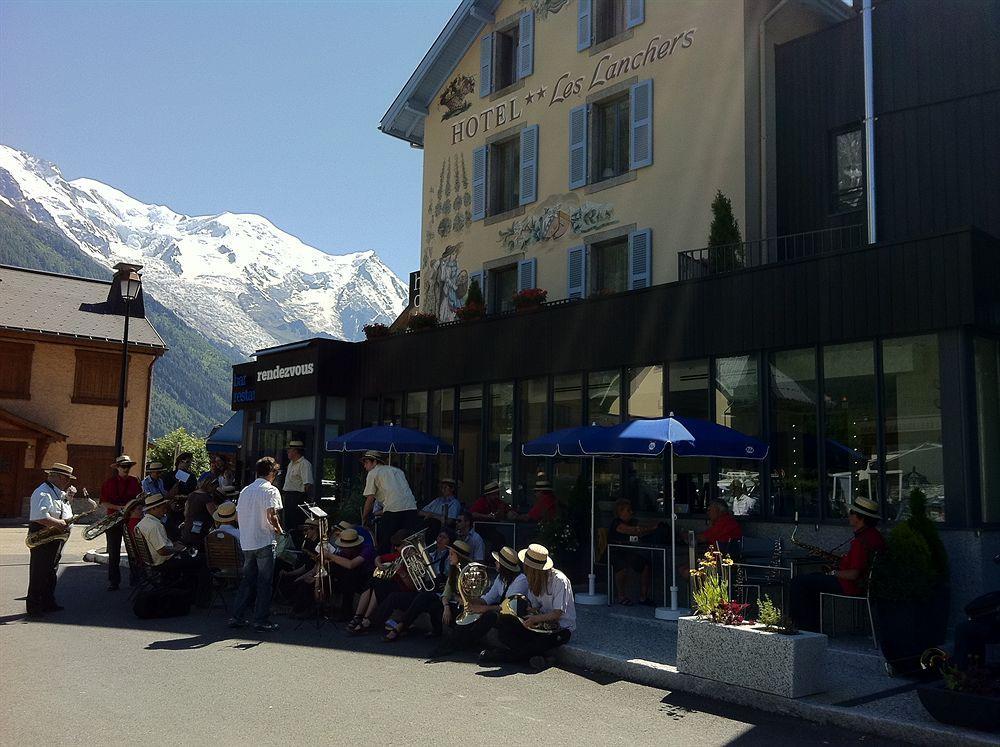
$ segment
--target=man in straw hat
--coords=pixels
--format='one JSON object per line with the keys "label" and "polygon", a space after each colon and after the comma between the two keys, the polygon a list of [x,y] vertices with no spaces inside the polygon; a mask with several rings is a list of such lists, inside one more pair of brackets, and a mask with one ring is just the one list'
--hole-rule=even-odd
{"label": "man in straw hat", "polygon": [[533,611],[522,619],[508,614],[498,615],[497,632],[503,648],[483,650],[480,655],[480,663],[528,661],[534,669],[541,669],[546,665],[544,653],[567,642],[576,627],[576,615],[572,586],[567,576],[554,567],[554,562],[546,548],[538,544],[532,544],[517,554],[525,573],[511,584],[507,591],[507,597],[524,596]]}
{"label": "man in straw hat", "polygon": [[499,482],[491,481],[484,486],[482,496],[469,507],[474,519],[478,521],[502,521],[512,516],[513,512],[510,505],[501,498]]}
{"label": "man in straw hat", "polygon": [[168,511],[170,499],[160,494],[152,494],[145,497],[143,504],[145,515],[136,526],[136,534],[144,540],[149,550],[154,567],[177,574],[181,579],[193,585],[197,561],[183,552],[187,549],[185,545],[171,541],[161,521]]}
{"label": "man in straw hat", "polygon": [[236,503],[231,500],[227,500],[218,506],[212,516],[215,523],[215,531],[234,537],[238,542],[240,536],[237,524],[237,510]]}
{"label": "man in straw hat", "polygon": [[348,621],[354,608],[354,595],[366,589],[375,565],[376,552],[370,536],[366,538],[355,527],[341,528],[335,539],[336,551],[325,555],[334,584],[341,597],[340,609],[335,619],[339,621]]}
{"label": "man in straw hat", "polygon": [[152,461],[146,464],[146,475],[141,482],[142,492],[147,494],[158,493],[166,495],[167,489],[162,475],[164,470],[162,463],[157,461]]}
{"label": "man in straw hat", "polygon": [[[138,479],[129,473],[136,463],[127,455],[120,455],[110,466],[115,473],[103,482],[100,491],[100,506],[106,509],[108,515],[114,514],[142,492]],[[121,579],[120,564],[121,547],[125,524],[121,522],[107,530],[105,534],[108,559],[108,591],[118,591]]]}
{"label": "man in straw hat", "polygon": [[[55,463],[45,470],[47,479],[35,489],[30,498],[29,534],[49,527],[66,528],[68,519],[72,517],[70,502],[65,493],[75,479],[72,467],[59,463]],[[63,609],[55,601],[54,594],[57,581],[57,568],[61,554],[63,541],[52,541],[30,549],[29,572],[29,582],[26,600],[26,609],[28,617],[39,617],[47,613]],[[91,501],[92,506],[97,506]]]}
{"label": "man in straw hat", "polygon": [[290,440],[287,445],[286,452],[288,462],[285,468],[281,492],[285,511],[286,522],[291,526],[294,517],[299,517],[303,520],[309,517],[302,516],[298,506],[312,499],[314,483],[313,468],[310,462],[304,456],[305,451],[304,442],[300,440]]}
{"label": "man in straw hat", "polygon": [[418,514],[428,520],[429,527],[433,521],[438,523],[432,526],[435,531],[439,529],[441,525],[453,523],[462,510],[462,505],[456,496],[456,481],[449,477],[439,479],[439,496],[423,507]]}
{"label": "man in straw hat", "polygon": [[549,480],[543,477],[536,480],[534,489],[535,495],[534,503],[529,511],[524,514],[516,514],[515,521],[530,522],[549,521],[557,517],[558,511],[558,501]]}
{"label": "man in straw hat", "polygon": [[378,532],[379,540],[379,553],[386,553],[390,546],[390,539],[397,530],[413,527],[419,522],[415,499],[402,470],[384,463],[384,458],[378,451],[365,451],[360,461],[367,474],[364,490],[365,504],[362,513],[362,524],[367,525],[376,500],[382,503],[383,511]]}
{"label": "man in straw hat", "polygon": [[814,573],[796,576],[792,581],[790,589],[790,616],[800,629],[815,631],[819,629],[820,594],[827,593],[860,596],[865,593],[865,586],[873,556],[884,551],[886,547],[884,539],[877,528],[880,518],[879,507],[876,502],[862,496],[854,497],[849,509],[848,522],[853,532],[848,551],[840,560],[837,567],[821,573]]}

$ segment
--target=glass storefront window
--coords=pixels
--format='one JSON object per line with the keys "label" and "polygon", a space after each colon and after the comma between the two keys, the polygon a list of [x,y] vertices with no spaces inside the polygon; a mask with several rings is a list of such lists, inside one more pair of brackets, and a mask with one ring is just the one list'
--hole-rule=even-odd
{"label": "glass storefront window", "polygon": [[[709,361],[705,359],[696,360],[675,362],[669,365],[669,384],[667,404],[667,411],[677,416],[710,419]],[[704,513],[709,496],[710,464],[708,458],[694,457],[674,459],[675,482],[674,487],[678,514]],[[664,508],[669,512],[669,504]]]}
{"label": "glass storefront window", "polygon": [[588,393],[589,399],[588,422],[606,426],[620,423],[622,414],[620,384],[620,372],[616,370],[591,372],[588,377]]}
{"label": "glass storefront window", "polygon": [[280,423],[310,421],[316,417],[316,398],[311,396],[273,400],[269,403],[269,423]]}
{"label": "glass storefront window", "polygon": [[[424,455],[406,455],[401,461],[401,466],[406,474],[419,506],[435,497],[436,487],[429,484],[428,471],[428,463],[431,458]],[[405,397],[405,412],[402,418],[402,426],[426,432],[428,428],[428,395],[426,391],[408,392]]]}
{"label": "glass storefront window", "polygon": [[[548,423],[548,379],[543,377],[519,381],[518,390],[519,424],[517,430],[518,443],[522,444],[549,432]],[[519,446],[517,450],[518,458],[517,486],[515,492],[519,505],[531,503],[534,483],[538,472],[546,473],[546,458],[522,456]]]}
{"label": "glass storefront window", "polygon": [[483,414],[483,387],[479,385],[468,385],[460,388],[458,408],[458,441],[456,445],[457,478],[459,482],[459,497],[462,502],[468,504],[479,496],[484,482],[481,469],[481,438]]}
{"label": "glass storefront window", "polygon": [[[340,481],[341,467],[344,462],[342,454],[330,454],[324,449],[323,453],[321,482],[319,494],[322,498],[333,498],[338,495],[338,490]],[[327,422],[324,429],[324,444],[329,441],[341,435],[344,431],[341,423],[333,423]],[[328,403],[328,415],[330,410]]]}
{"label": "glass storefront window", "polygon": [[427,391],[407,392],[406,399],[405,415],[403,415],[402,424],[406,427],[426,432],[428,425],[428,396]]}
{"label": "glass storefront window", "polygon": [[362,415],[361,417],[363,425],[367,427],[377,425],[378,423],[378,400],[375,398],[365,398],[362,403]]}
{"label": "glass storefront window", "polygon": [[876,501],[878,493],[877,426],[876,409],[876,384],[873,347],[871,341],[828,346],[822,349],[823,371],[823,399],[826,431],[825,436],[827,517],[840,518],[847,516],[847,508],[853,497],[862,495]]}
{"label": "glass storefront window", "polygon": [[[455,445],[455,392],[453,388],[433,390],[430,395],[429,412],[429,433],[442,439],[451,444]],[[431,475],[430,479],[436,491],[436,481],[442,477],[453,477],[454,469],[454,457],[450,455],[439,455],[431,461],[437,471]]]}
{"label": "glass storefront window", "polygon": [[381,424],[385,425],[394,424],[401,424],[403,395],[399,393],[395,394],[391,394],[383,395],[381,403],[381,412],[380,416]]}
{"label": "glass storefront window", "polygon": [[582,374],[570,374],[556,375],[553,380],[553,419],[552,430],[557,430],[583,425],[583,397]]}
{"label": "glass storefront window", "polygon": [[628,414],[630,418],[657,418],[663,416],[663,367],[659,365],[627,368]]}
{"label": "glass storefront window", "polygon": [[940,376],[937,335],[888,340],[882,343],[883,386],[885,425],[887,502],[883,509],[885,516],[898,520],[908,515],[906,499],[913,489],[919,489],[927,499],[928,516],[937,521],[945,521],[945,494],[941,429]]}
{"label": "glass storefront window", "polygon": [[813,348],[777,352],[770,355],[769,366],[770,388],[770,461],[771,469],[769,514],[773,516],[792,518],[797,511],[802,517],[818,517],[820,501],[818,461],[816,353]]}
{"label": "glass storefront window", "polygon": [[[756,355],[745,355],[717,359],[715,367],[715,422],[751,436],[759,436],[761,427],[761,403],[758,370],[758,359]],[[715,494],[729,504],[735,515],[743,516],[761,513],[761,480],[760,463],[748,460],[730,459],[719,459]]]}
{"label": "glass storefront window", "polygon": [[487,442],[487,468],[483,478],[484,482],[495,480],[499,482],[501,487],[501,494],[510,499],[513,490],[512,479],[514,386],[512,382],[492,383],[489,388],[489,432]]}
{"label": "glass storefront window", "polygon": [[[625,474],[624,495],[633,501],[633,507],[640,511],[663,511],[664,469],[664,459],[637,459],[624,461]],[[628,417],[633,418],[657,418],[663,416],[664,402],[663,398],[664,390],[663,367],[659,365],[627,368],[627,397]]]}
{"label": "glass storefront window", "polygon": [[1000,341],[986,338],[975,338],[974,345],[977,414],[977,428],[980,471],[981,517],[982,522],[1000,522]]}

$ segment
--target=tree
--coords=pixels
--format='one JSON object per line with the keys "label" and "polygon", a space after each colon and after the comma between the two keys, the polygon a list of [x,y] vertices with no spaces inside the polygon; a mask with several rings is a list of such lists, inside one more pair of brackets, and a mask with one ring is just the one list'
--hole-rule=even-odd
{"label": "tree", "polygon": [[478,280],[473,279],[470,283],[465,302],[466,305],[477,304],[480,306],[485,306],[483,294]]}
{"label": "tree", "polygon": [[210,461],[205,445],[205,440],[187,432],[182,426],[173,431],[153,441],[148,456],[149,461],[157,461],[164,465],[165,470],[173,467],[175,458],[178,454],[185,452],[191,452],[193,456],[191,472],[197,476],[208,470]]}
{"label": "tree", "polygon": [[743,240],[738,222],[733,212],[731,200],[718,189],[711,206],[712,219],[708,241],[710,272],[715,273],[738,269],[744,267],[744,255]]}

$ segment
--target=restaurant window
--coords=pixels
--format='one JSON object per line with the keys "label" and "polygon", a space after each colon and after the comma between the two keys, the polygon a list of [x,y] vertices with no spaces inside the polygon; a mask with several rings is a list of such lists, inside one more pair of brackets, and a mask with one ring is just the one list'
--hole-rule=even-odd
{"label": "restaurant window", "polygon": [[826,458],[826,475],[827,517],[846,518],[851,500],[859,495],[877,501],[878,489],[876,386],[873,347],[871,341],[829,346],[822,349],[823,373],[823,401],[825,426],[824,443]]}
{"label": "restaurant window", "polygon": [[626,30],[625,9],[625,0],[593,0],[594,22],[594,43],[599,44],[617,36]]}
{"label": "restaurant window", "polygon": [[628,237],[624,236],[617,239],[588,246],[590,271],[590,283],[589,296],[621,292],[628,289]]}
{"label": "restaurant window", "polygon": [[281,423],[311,421],[316,417],[316,400],[314,396],[307,396],[277,400],[272,400],[269,404],[269,423]]}
{"label": "restaurant window", "polygon": [[621,387],[620,370],[612,370],[591,372],[588,376],[588,394],[589,404],[587,417],[589,422],[599,425],[612,425],[621,422],[622,411],[621,404]]}
{"label": "restaurant window", "polygon": [[[548,379],[544,377],[521,380],[518,386],[518,426],[516,430],[518,443],[522,445],[526,442],[548,433]],[[539,473],[546,474],[546,461],[544,457],[524,457],[518,447],[518,487],[516,491],[519,502],[523,504],[530,502],[535,480]]]}
{"label": "restaurant window", "polygon": [[500,483],[502,495],[509,498],[513,493],[512,471],[514,411],[514,384],[510,382],[502,382],[489,385],[489,432],[487,442],[487,468],[483,478],[483,482],[495,480]]}
{"label": "restaurant window", "polygon": [[481,456],[483,417],[483,387],[479,385],[468,385],[460,388],[458,407],[458,440],[456,446],[457,479],[460,481],[459,492],[460,501],[467,504],[475,499],[480,495],[483,484],[481,465]]}
{"label": "restaurant window", "polygon": [[31,370],[34,345],[30,344],[7,342],[0,342],[0,399],[30,399]]}
{"label": "restaurant window", "polygon": [[512,311],[514,307],[513,299],[517,289],[517,264],[491,270],[488,274],[489,298],[488,312],[492,313]]}
{"label": "restaurant window", "polygon": [[[581,373],[557,375],[553,377],[553,414],[552,431],[584,425],[583,377]],[[569,494],[581,473],[581,458],[557,458],[552,461],[552,479],[554,488],[559,495]]]}
{"label": "restaurant window", "polygon": [[980,469],[981,518],[983,522],[1000,522],[1000,341],[986,338],[976,338],[974,344],[978,442]]}
{"label": "restaurant window", "polygon": [[[645,458],[625,461],[625,497],[632,499],[635,510],[648,511],[659,511],[664,509],[664,459]],[[627,368],[627,405],[629,418],[658,418],[663,416],[663,395],[664,383],[662,365]]]}
{"label": "restaurant window", "polygon": [[598,182],[625,174],[630,169],[630,120],[629,97],[628,94],[594,104],[592,110],[592,130],[593,136],[591,182]]}
{"label": "restaurant window", "polygon": [[[429,433],[453,445],[455,444],[455,392],[453,387],[431,391],[429,405]],[[431,463],[433,472],[429,478],[436,491],[436,481],[444,477],[454,477],[454,455],[442,455],[435,457]],[[478,491],[474,494],[478,498]],[[477,490],[474,485],[473,491]]]}
{"label": "restaurant window", "polygon": [[381,425],[401,424],[402,420],[403,397],[402,393],[382,395],[381,402],[380,419]]}
{"label": "restaurant window", "polygon": [[[322,454],[322,473],[319,494],[320,498],[336,498],[340,489],[341,473],[343,462],[342,454],[337,453],[328,453],[324,448]],[[339,423],[333,423],[327,422],[324,427],[324,444],[340,436],[344,431],[343,425]]]}
{"label": "restaurant window", "polygon": [[819,518],[820,490],[818,463],[820,440],[818,434],[817,411],[816,351],[812,348],[777,352],[770,355],[769,365],[770,411],[770,468],[771,472],[769,513],[773,516],[792,518],[797,512],[804,517]]}
{"label": "restaurant window", "polygon": [[[709,363],[707,359],[673,362],[669,366],[667,410],[674,415],[708,420],[711,416],[710,410],[711,398],[709,386]],[[674,459],[675,495],[679,513],[704,513],[709,496],[710,468],[709,459],[702,457],[683,457]]]}
{"label": "restaurant window", "polygon": [[835,212],[855,211],[861,209],[864,192],[864,136],[859,126],[833,134],[832,153],[834,180],[833,188],[834,192],[833,206]]}
{"label": "restaurant window", "polygon": [[75,404],[118,405],[122,362],[120,354],[81,350],[76,350],[74,388],[71,401]]}
{"label": "restaurant window", "polygon": [[405,427],[426,432],[428,423],[428,395],[426,391],[408,392],[405,399],[405,415],[403,416],[402,423]]}
{"label": "restaurant window", "polygon": [[886,517],[897,520],[908,516],[907,498],[915,488],[926,496],[928,516],[935,521],[945,521],[945,495],[941,425],[940,374],[937,335],[916,337],[887,340],[882,343],[886,483],[888,494],[883,510]]}
{"label": "restaurant window", "polygon": [[[428,470],[428,463],[431,457],[424,455],[411,454],[402,456],[401,464],[418,501],[421,505],[433,498],[437,487],[429,485]],[[425,391],[407,392],[405,399],[405,412],[402,418],[402,426],[425,432],[428,432],[428,393]]]}
{"label": "restaurant window", "polygon": [[488,200],[488,215],[496,215],[510,211],[519,205],[520,171],[520,134],[489,146],[490,163],[488,169],[490,184]]}
{"label": "restaurant window", "polygon": [[[744,355],[717,359],[715,367],[715,422],[756,438],[760,435],[761,413],[761,402],[758,371],[758,359],[756,355]],[[737,459],[719,459],[717,463],[718,473],[715,495],[728,503],[736,516],[760,514],[761,480],[760,461]]]}

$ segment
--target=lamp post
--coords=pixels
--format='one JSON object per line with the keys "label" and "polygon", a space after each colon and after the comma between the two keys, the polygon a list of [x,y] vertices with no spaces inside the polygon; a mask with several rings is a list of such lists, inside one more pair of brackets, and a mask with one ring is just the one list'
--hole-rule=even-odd
{"label": "lamp post", "polygon": [[133,269],[123,268],[119,274],[119,279],[121,295],[125,305],[124,318],[124,327],[122,345],[122,357],[120,377],[119,399],[117,417],[115,452],[116,456],[120,456],[123,452],[123,440],[124,414],[126,403],[126,398],[130,309],[130,303],[137,298],[141,288],[141,275]]}

